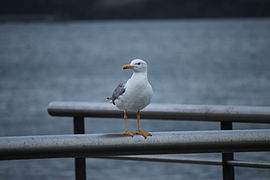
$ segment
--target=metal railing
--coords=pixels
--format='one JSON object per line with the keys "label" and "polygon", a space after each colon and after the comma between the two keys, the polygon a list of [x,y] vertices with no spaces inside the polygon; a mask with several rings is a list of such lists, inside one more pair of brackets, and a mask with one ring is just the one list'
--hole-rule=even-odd
{"label": "metal railing", "polygon": [[[213,121],[220,122],[220,130],[232,130],[233,122],[256,123],[270,123],[270,107],[239,106],[193,105],[166,105],[150,104],[141,114],[142,118],[147,119],[158,119],[181,120]],[[74,133],[84,133],[84,117],[122,118],[123,112],[118,110],[110,104],[98,103],[74,102],[53,102],[49,104],[48,109],[49,114],[53,116],[63,116],[74,117]],[[223,169],[223,180],[233,180],[235,176],[234,170],[234,166],[251,167],[264,167],[270,168],[268,163],[241,161],[234,160],[234,154],[237,150],[229,146],[233,144],[231,138],[226,144],[227,149],[220,144],[219,152],[222,152],[222,160],[188,159],[184,159],[172,160],[172,158],[149,157],[119,156],[108,157],[108,156],[102,158],[109,158],[127,160],[142,160],[146,161],[173,162],[222,165]],[[80,158],[75,160],[76,174],[77,179],[86,178],[86,172],[81,170],[81,167],[85,168],[85,158]],[[253,136],[254,134],[250,132],[240,137],[246,137],[249,139],[247,144],[254,144],[256,141]],[[229,138],[238,137],[237,133],[243,132],[238,130],[239,131],[228,131],[233,135]],[[207,145],[207,141],[200,144],[201,149]],[[224,131],[219,131],[215,134],[224,136]],[[180,142],[181,137],[190,138],[183,136],[177,136],[177,142]],[[269,146],[269,138],[262,143]],[[160,146],[154,146],[156,147],[152,154],[164,145]],[[263,134],[264,137],[270,130],[265,130]],[[129,117],[135,117],[135,113],[133,114],[129,114]],[[191,148],[188,152],[190,153],[195,152]],[[199,142],[195,142],[191,145],[195,146]],[[247,148],[242,151],[252,151]],[[215,141],[212,145],[216,144],[220,141]],[[216,136],[211,136],[210,140]],[[212,152],[209,148],[207,152]],[[256,132],[260,132],[260,130],[255,130]],[[148,139],[156,138],[154,136]],[[234,144],[237,146],[241,144],[239,141],[240,144]],[[191,133],[189,137],[193,137]],[[145,152],[145,147],[143,147],[143,148]],[[180,149],[184,149],[182,146]]]}
{"label": "metal railing", "polygon": [[[150,104],[141,112],[142,118],[147,119],[154,119],[185,120],[208,121],[223,122],[227,121],[232,122],[260,123],[270,123],[270,107],[260,106],[232,106],[210,105],[180,105],[176,104],[172,105],[164,104]],[[112,104],[106,103],[98,103],[76,102],[53,102],[48,105],[48,110],[49,114],[53,116],[74,117],[93,117],[116,118],[123,118],[123,112],[114,107]],[[136,117],[134,113],[129,113],[129,117]]]}
{"label": "metal railing", "polygon": [[0,159],[4,160],[21,159],[47,158],[82,157],[103,157],[110,156],[132,155],[165,154],[192,153],[203,153],[226,152],[239,152],[270,151],[270,130],[253,130],[221,131],[211,131],[196,131],[154,132],[152,137],[145,139],[140,136],[134,136],[133,138],[120,134],[96,134],[74,135],[58,135],[36,136],[32,136],[4,137],[0,138]]}
{"label": "metal railing", "polygon": [[[143,119],[195,120],[198,121],[213,121],[220,122],[220,130],[212,131],[192,131],[170,132],[152,132],[153,136],[142,140],[142,137],[136,136],[133,138],[120,134],[85,134],[84,117],[91,117],[122,118],[123,112],[118,110],[110,104],[98,103],[70,102],[51,102],[48,107],[49,114],[53,116],[58,116],[73,117],[74,129],[74,135],[36,136],[4,137],[0,137],[0,160],[7,160],[18,159],[51,158],[75,157],[75,175],[77,180],[86,180],[86,157],[126,160],[147,161],[161,162],[184,163],[212,165],[219,165],[223,167],[223,180],[234,180],[234,166],[260,168],[270,168],[270,163],[266,162],[256,162],[235,160],[233,156],[233,152],[239,152],[270,151],[270,129],[250,130],[232,130],[232,122],[262,123],[270,123],[270,107],[220,106],[190,105],[149,105],[141,114]],[[158,154],[203,153],[214,153],[212,152],[222,153],[222,159],[185,158],[165,157],[158,156]],[[129,117],[135,117],[135,114],[129,114]]]}

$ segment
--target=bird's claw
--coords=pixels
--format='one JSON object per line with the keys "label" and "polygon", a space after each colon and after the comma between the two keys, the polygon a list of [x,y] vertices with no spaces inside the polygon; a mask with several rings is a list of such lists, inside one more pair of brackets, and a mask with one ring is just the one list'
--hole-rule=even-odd
{"label": "bird's claw", "polygon": [[136,133],[137,132],[133,132],[131,131],[126,130],[122,133],[125,135],[127,135],[133,137]]}
{"label": "bird's claw", "polygon": [[147,136],[152,136],[152,134],[148,132],[142,130],[138,130],[137,129],[136,134],[143,136],[146,140],[147,138]]}

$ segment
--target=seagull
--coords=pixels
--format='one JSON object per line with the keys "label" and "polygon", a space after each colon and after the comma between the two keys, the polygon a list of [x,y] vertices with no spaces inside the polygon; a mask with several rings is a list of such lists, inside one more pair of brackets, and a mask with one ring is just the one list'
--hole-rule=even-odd
{"label": "seagull", "polygon": [[[132,69],[133,73],[130,79],[125,83],[121,83],[117,86],[113,92],[112,96],[107,98],[112,103],[120,110],[124,111],[124,130],[123,134],[133,137],[136,134],[143,136],[145,139],[149,136],[152,136],[152,134],[148,132],[142,130],[140,124],[140,111],[144,108],[149,104],[150,104],[153,93],[152,87],[148,81],[147,74],[147,63],[140,59],[133,59],[130,64],[124,65],[123,64],[122,69]],[[136,132],[128,131],[128,121],[127,112],[136,112],[138,127]]]}

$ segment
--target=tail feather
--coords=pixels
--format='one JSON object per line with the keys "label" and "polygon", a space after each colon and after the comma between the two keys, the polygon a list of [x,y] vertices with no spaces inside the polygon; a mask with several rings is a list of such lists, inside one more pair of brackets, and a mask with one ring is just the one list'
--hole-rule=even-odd
{"label": "tail feather", "polygon": [[108,97],[105,99],[109,100],[110,103],[112,103],[112,97]]}

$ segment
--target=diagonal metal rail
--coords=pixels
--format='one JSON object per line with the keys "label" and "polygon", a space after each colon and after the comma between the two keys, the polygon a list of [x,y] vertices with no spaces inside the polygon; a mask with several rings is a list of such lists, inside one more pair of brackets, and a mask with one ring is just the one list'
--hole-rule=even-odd
{"label": "diagonal metal rail", "polygon": [[112,155],[134,155],[157,154],[195,153],[224,152],[238,152],[261,151],[270,151],[270,130],[227,130],[225,131],[196,131],[174,132],[153,133],[153,136],[146,139],[140,136],[136,136],[133,138],[118,134],[103,134],[81,135],[65,135],[43,136],[30,136],[8,137],[0,137],[0,160],[7,160],[17,159],[50,158],[81,157],[107,156]]}
{"label": "diagonal metal rail", "polygon": [[[106,159],[123,160],[142,161],[154,162],[173,163],[180,163],[193,164],[210,165],[214,165],[218,166],[223,165],[223,161],[219,159],[212,158],[203,158],[191,157],[187,158],[183,157],[163,157],[159,155],[136,155],[134,156],[131,155],[127,156],[109,156],[93,157],[96,158]],[[231,160],[226,162],[228,165],[241,167],[260,168],[270,168],[270,163],[266,162],[256,162],[252,161],[236,160]]]}

